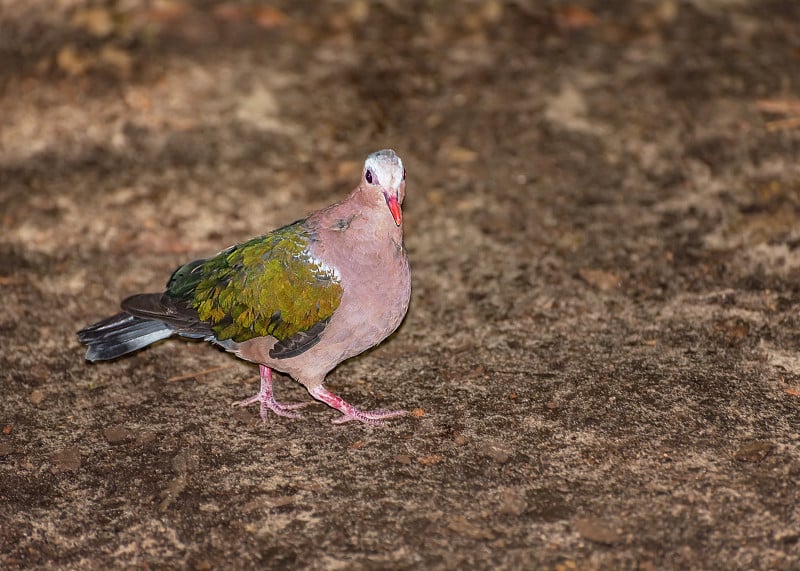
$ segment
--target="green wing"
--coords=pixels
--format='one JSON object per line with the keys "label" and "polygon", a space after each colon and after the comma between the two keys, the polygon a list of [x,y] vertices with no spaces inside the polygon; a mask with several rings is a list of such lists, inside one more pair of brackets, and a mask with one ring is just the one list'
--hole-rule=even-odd
{"label": "green wing", "polygon": [[319,326],[328,320],[339,305],[343,291],[338,277],[334,271],[312,257],[309,251],[313,236],[302,220],[223,251],[211,258],[192,262],[176,270],[168,282],[166,295],[184,301],[197,312],[200,320],[209,323],[217,339],[242,342],[255,337],[271,335],[282,341],[313,328],[321,331]]}

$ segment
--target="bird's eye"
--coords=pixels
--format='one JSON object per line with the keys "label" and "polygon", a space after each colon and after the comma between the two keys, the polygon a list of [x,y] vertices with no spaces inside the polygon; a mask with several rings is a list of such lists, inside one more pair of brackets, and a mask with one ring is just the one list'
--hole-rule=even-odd
{"label": "bird's eye", "polygon": [[365,178],[368,183],[372,184],[373,182],[373,175],[371,170],[369,169],[367,169],[365,173]]}
{"label": "bird's eye", "polygon": [[405,180],[406,178],[406,170],[404,169],[403,171],[402,180]]}

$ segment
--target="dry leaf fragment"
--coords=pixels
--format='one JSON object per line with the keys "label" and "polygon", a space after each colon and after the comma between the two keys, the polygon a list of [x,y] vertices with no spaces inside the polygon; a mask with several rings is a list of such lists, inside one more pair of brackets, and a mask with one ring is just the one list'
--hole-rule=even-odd
{"label": "dry leaf fragment", "polygon": [[767,131],[772,132],[782,131],[789,130],[796,128],[800,128],[800,117],[790,117],[782,120],[770,121],[766,123],[766,127]]}
{"label": "dry leaf fragment", "polygon": [[212,10],[213,17],[226,22],[241,22],[248,16],[244,6],[231,2],[225,2],[216,5]]}
{"label": "dry leaf fragment", "polygon": [[737,461],[755,463],[763,461],[772,451],[774,446],[771,442],[763,441],[751,441],[740,446],[734,453],[734,457]]}
{"label": "dry leaf fragment", "polygon": [[600,519],[591,517],[593,518],[583,518],[576,520],[573,526],[574,530],[584,538],[592,542],[610,545],[621,542],[623,538],[618,531],[613,528],[607,523]]}
{"label": "dry leaf fragment", "polygon": [[133,57],[126,51],[106,44],[101,50],[99,56],[100,61],[112,68],[121,75],[126,76],[130,74],[133,62]]}
{"label": "dry leaf fragment", "polygon": [[555,16],[556,22],[558,26],[564,29],[572,29],[576,30],[594,26],[597,22],[597,17],[591,11],[581,6],[571,5],[567,5],[556,8]]}
{"label": "dry leaf fragment", "polygon": [[457,147],[450,147],[445,149],[445,153],[448,159],[452,162],[460,164],[464,164],[474,162],[478,157],[478,153],[468,148],[456,146]]}
{"label": "dry leaf fragment", "polygon": [[88,60],[80,55],[74,45],[68,44],[60,49],[56,57],[56,63],[59,69],[69,75],[74,76],[84,73],[88,66]]}
{"label": "dry leaf fragment", "polygon": [[618,288],[621,284],[621,278],[616,274],[602,270],[584,268],[578,271],[579,277],[588,284],[602,291],[609,291]]}
{"label": "dry leaf fragment", "polygon": [[24,283],[24,280],[20,277],[12,275],[13,276],[0,276],[0,286],[16,285],[20,285]]}
{"label": "dry leaf fragment", "polygon": [[156,3],[152,9],[147,12],[144,16],[145,21],[155,24],[166,24],[174,22],[187,15],[193,9],[187,3],[175,0],[162,0]]}
{"label": "dry leaf fragment", "polygon": [[76,26],[84,29],[91,35],[98,38],[103,38],[109,36],[114,30],[114,23],[112,15],[108,10],[102,7],[96,7],[83,10],[76,13],[72,20],[72,24]]}
{"label": "dry leaf fragment", "polygon": [[260,27],[266,29],[271,29],[280,27],[286,24],[288,17],[285,13],[275,8],[264,6],[255,10],[253,17],[255,23]]}
{"label": "dry leaf fragment", "polygon": [[754,102],[755,108],[762,112],[788,115],[793,114],[800,114],[800,99],[761,99]]}
{"label": "dry leaf fragment", "polygon": [[468,538],[490,540],[495,538],[494,533],[489,529],[483,526],[473,522],[462,516],[452,516],[448,523],[448,527],[451,531]]}

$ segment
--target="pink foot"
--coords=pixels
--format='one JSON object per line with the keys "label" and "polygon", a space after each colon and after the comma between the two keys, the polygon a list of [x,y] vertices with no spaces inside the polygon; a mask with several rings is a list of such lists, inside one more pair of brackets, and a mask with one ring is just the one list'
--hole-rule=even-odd
{"label": "pink foot", "polygon": [[274,398],[272,380],[272,370],[264,365],[259,365],[261,383],[259,392],[254,396],[237,403],[240,407],[245,407],[257,402],[260,404],[260,416],[266,423],[270,410],[280,416],[292,418],[300,418],[303,416],[291,411],[297,409],[302,408],[311,404],[306,402],[282,404],[277,402]]}
{"label": "pink foot", "polygon": [[340,424],[352,421],[358,421],[369,425],[380,426],[384,424],[382,420],[406,415],[408,411],[402,410],[387,410],[383,409],[368,411],[360,411],[336,395],[327,390],[322,385],[309,390],[309,393],[316,399],[321,401],[342,413],[342,417],[333,419],[333,424]]}

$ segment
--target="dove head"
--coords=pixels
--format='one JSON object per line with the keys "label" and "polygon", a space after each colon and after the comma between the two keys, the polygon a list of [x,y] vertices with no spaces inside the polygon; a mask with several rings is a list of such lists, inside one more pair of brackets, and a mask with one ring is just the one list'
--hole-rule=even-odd
{"label": "dove head", "polygon": [[370,154],[366,159],[362,176],[361,187],[368,192],[374,191],[379,198],[385,202],[396,224],[399,228],[402,222],[402,215],[401,206],[404,198],[406,173],[401,159],[392,149],[385,149]]}

